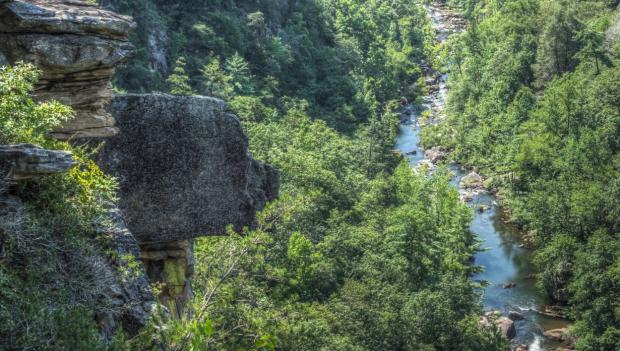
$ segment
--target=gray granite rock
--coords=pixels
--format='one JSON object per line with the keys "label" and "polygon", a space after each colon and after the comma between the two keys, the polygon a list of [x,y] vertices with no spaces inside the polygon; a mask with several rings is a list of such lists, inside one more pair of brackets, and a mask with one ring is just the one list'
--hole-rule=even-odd
{"label": "gray granite rock", "polygon": [[2,179],[7,180],[10,182],[27,179],[33,179],[52,174],[61,173],[67,171],[75,165],[70,152],[64,151],[49,150],[30,144],[17,144],[15,145],[0,145],[0,169],[2,172]]}
{"label": "gray granite rock", "polygon": [[67,34],[95,34],[111,38],[125,38],[128,32],[136,26],[130,17],[103,10],[90,3],[78,0],[4,0],[0,4],[7,4],[0,9],[0,32],[41,32]]}
{"label": "gray granite rock", "polygon": [[107,140],[97,161],[104,171],[118,177],[120,185],[120,206],[130,229],[140,243],[191,239],[198,236],[225,234],[227,225],[232,225],[237,230],[254,224],[256,211],[262,209],[267,201],[278,196],[279,172],[270,166],[259,163],[248,155],[248,140],[238,119],[228,111],[224,101],[207,97],[188,97],[154,94],[117,96],[109,107],[120,129],[120,134]]}

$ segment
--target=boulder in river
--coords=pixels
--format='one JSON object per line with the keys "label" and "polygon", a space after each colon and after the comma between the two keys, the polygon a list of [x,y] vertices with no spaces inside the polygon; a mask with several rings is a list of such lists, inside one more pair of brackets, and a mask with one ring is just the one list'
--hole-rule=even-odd
{"label": "boulder in river", "polygon": [[498,325],[502,335],[506,338],[510,340],[514,338],[516,335],[516,329],[514,325],[514,321],[506,317],[501,317],[498,321]]}
{"label": "boulder in river", "polygon": [[446,159],[447,153],[443,148],[438,147],[434,147],[425,151],[425,158],[428,159],[431,163],[435,164]]}
{"label": "boulder in river", "polygon": [[547,338],[554,341],[559,342],[563,342],[567,341],[570,337],[568,334],[568,329],[566,328],[558,328],[556,329],[551,329],[544,332],[543,335]]}
{"label": "boulder in river", "polygon": [[512,282],[507,283],[503,284],[503,288],[506,289],[511,289],[516,287],[516,283]]}
{"label": "boulder in river", "polygon": [[472,192],[466,191],[468,192],[461,192],[460,196],[460,200],[463,202],[472,202],[474,197],[474,193]]}
{"label": "boulder in river", "polygon": [[508,318],[514,321],[522,320],[525,319],[525,316],[522,314],[518,312],[514,311],[510,311],[508,315]]}
{"label": "boulder in river", "polygon": [[462,178],[459,185],[462,189],[470,189],[475,190],[482,189],[483,187],[483,180],[481,176],[476,172],[472,172]]}
{"label": "boulder in river", "polygon": [[516,336],[516,329],[514,325],[514,321],[502,315],[500,311],[486,311],[484,315],[480,317],[479,324],[481,328],[490,329],[498,329],[504,337],[510,340]]}
{"label": "boulder in river", "polygon": [[576,338],[573,335],[570,327],[566,327],[564,328],[558,328],[545,331],[543,334],[545,337],[556,342],[562,343],[563,348],[559,350],[574,350]]}

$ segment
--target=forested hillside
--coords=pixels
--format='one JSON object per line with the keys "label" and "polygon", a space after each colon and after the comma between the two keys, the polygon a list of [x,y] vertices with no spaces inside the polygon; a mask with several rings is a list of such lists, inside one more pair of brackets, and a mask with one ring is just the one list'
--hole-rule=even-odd
{"label": "forested hillside", "polygon": [[138,55],[117,74],[116,85],[119,90],[138,91],[161,90],[183,95],[202,94],[224,98],[241,120],[249,135],[253,156],[278,168],[282,175],[281,198],[262,213],[258,229],[225,237],[200,239],[196,244],[196,275],[193,283],[196,294],[192,316],[183,321],[154,321],[152,327],[128,343],[133,349],[150,348],[160,343],[172,349],[262,349],[301,350],[500,350],[506,343],[496,332],[478,327],[479,299],[469,278],[475,268],[468,263],[477,246],[468,229],[470,210],[459,202],[457,192],[448,185],[446,172],[439,172],[431,177],[416,176],[409,166],[392,153],[401,98],[417,99],[425,88],[419,63],[432,55],[434,37],[423,8],[413,1],[191,1],[177,2],[148,0],[134,1],[114,0],[102,2],[120,12],[132,15],[139,24],[133,40],[138,46]]}
{"label": "forested hillside", "polygon": [[537,251],[537,263],[540,269],[539,283],[559,304],[568,304],[569,315],[576,320],[577,347],[581,350],[615,350],[620,349],[620,164],[620,44],[620,14],[617,1],[509,0],[464,0],[450,2],[464,11],[470,22],[467,33],[453,38],[446,55],[451,77],[446,121],[426,130],[424,141],[426,146],[439,145],[451,148],[454,160],[479,169],[487,178],[488,186],[498,188],[510,212],[511,220],[524,228],[530,236]]}
{"label": "forested hillside", "polygon": [[[430,3],[418,0],[0,0],[0,350],[441,350],[445,351],[544,350],[565,347],[589,351],[620,351],[620,0],[449,0]],[[480,261],[495,278],[519,281],[486,281]],[[488,251],[483,232],[496,241]]]}
{"label": "forested hillside", "polygon": [[360,122],[365,122],[383,108],[382,104],[395,97],[416,95],[421,87],[415,84],[420,75],[419,63],[430,51],[433,39],[422,8],[409,1],[375,1],[358,4],[345,1],[193,1],[176,2],[151,0],[129,1],[109,0],[101,2],[123,13],[131,14],[139,24],[132,40],[139,48],[137,56],[117,75],[117,86],[128,91],[167,91],[172,87],[166,80],[171,73],[182,68],[189,77],[187,92],[224,98],[232,104],[254,109],[257,116],[270,113],[261,109],[261,104],[285,110],[283,97],[307,100],[311,117],[319,117],[340,130],[353,131]]}

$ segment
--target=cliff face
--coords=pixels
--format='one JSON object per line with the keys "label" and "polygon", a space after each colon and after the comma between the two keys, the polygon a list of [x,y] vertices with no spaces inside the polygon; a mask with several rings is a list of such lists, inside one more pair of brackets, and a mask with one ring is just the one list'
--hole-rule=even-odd
{"label": "cliff face", "polygon": [[[84,304],[92,304],[97,306],[98,310],[93,311],[103,336],[108,339],[120,327],[132,334],[146,324],[155,301],[142,266],[138,266],[131,274],[127,274],[127,260],[139,258],[139,246],[127,228],[117,208],[110,204],[107,219],[96,224],[96,235],[103,240],[79,252],[72,252],[76,257],[55,258],[54,262],[59,265],[78,262],[80,269],[80,273],[65,277],[66,272],[50,263],[50,267],[37,267],[48,271],[53,280],[69,279],[74,287],[69,294],[79,294]],[[12,256],[19,255],[35,260],[39,253],[34,251],[52,247],[65,247],[61,238],[55,238],[51,235],[35,239],[28,224],[37,220],[37,213],[33,208],[28,209],[25,202],[20,197],[13,195],[13,186],[21,181],[39,181],[45,177],[66,172],[76,165],[70,152],[49,150],[28,144],[0,145],[0,266],[7,255],[7,250],[12,250]],[[4,244],[9,241],[13,242],[12,248],[7,249]],[[13,271],[21,268],[9,265],[6,269]],[[64,282],[56,281],[57,286],[63,287]],[[16,241],[21,247],[14,247]]]}
{"label": "cliff face", "polygon": [[[131,19],[78,0],[0,0],[0,64],[12,64],[22,61],[32,62],[40,69],[42,75],[34,96],[41,101],[53,99],[73,107],[76,116],[51,134],[58,139],[80,139],[95,143],[102,140],[106,142],[97,160],[102,170],[117,177],[120,184],[118,206],[110,203],[105,225],[97,224],[98,236],[105,240],[93,257],[92,271],[84,273],[93,284],[102,307],[95,315],[102,334],[109,338],[119,326],[132,334],[147,323],[155,299],[148,283],[160,283],[162,292],[159,298],[173,316],[182,317],[187,300],[192,297],[191,278],[193,271],[193,238],[203,235],[225,235],[228,224],[238,231],[254,224],[256,212],[278,194],[279,176],[276,170],[253,159],[248,153],[248,140],[238,119],[228,111],[224,101],[205,97],[185,97],[151,94],[113,97],[110,81],[116,66],[133,53],[134,48],[127,40],[128,33],[135,25]],[[22,201],[10,191],[15,183],[69,170],[74,164],[70,152],[46,150],[33,145],[0,145],[0,220],[10,215],[13,220],[0,223],[21,223],[13,217],[22,215]],[[3,238],[19,229],[0,225],[0,264],[3,256]],[[130,265],[135,273],[125,274]],[[129,262],[139,258],[138,265]]]}
{"label": "cliff face", "polygon": [[0,64],[13,64],[19,61],[26,61],[35,63],[42,73],[36,93],[37,98],[41,100],[55,99],[74,108],[76,117],[54,132],[54,136],[60,139],[98,137],[107,137],[116,134],[117,130],[114,126],[114,120],[110,114],[105,111],[105,107],[112,97],[110,81],[116,66],[134,53],[134,47],[127,40],[129,31],[136,26],[131,18],[108,11],[101,10],[94,5],[74,0],[2,0],[0,4]]}

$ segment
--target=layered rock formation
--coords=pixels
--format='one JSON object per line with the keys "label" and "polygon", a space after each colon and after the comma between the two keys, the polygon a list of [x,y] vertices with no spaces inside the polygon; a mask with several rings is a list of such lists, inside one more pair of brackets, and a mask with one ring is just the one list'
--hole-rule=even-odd
{"label": "layered rock formation", "polygon": [[224,101],[207,97],[187,97],[156,94],[116,96],[109,108],[116,119],[121,133],[107,140],[98,158],[98,163],[104,171],[117,177],[120,183],[119,202],[130,230],[141,244],[141,255],[151,282],[160,284],[160,300],[167,305],[173,316],[183,317],[185,304],[192,295],[190,281],[193,271],[192,239],[199,236],[226,234],[227,226],[232,225],[236,231],[254,224],[256,212],[264,207],[265,203],[278,195],[279,175],[275,169],[253,159],[248,153],[248,140],[238,119],[228,111]]}
{"label": "layered rock formation", "polygon": [[150,281],[160,289],[159,300],[163,305],[167,306],[171,316],[177,319],[184,318],[186,311],[186,304],[193,296],[193,291],[191,285],[191,279],[194,273],[194,267],[193,244],[191,240],[180,240],[176,241],[145,243],[141,244],[141,258]]}
{"label": "layered rock formation", "polygon": [[108,11],[102,10],[92,4],[76,0],[2,0],[0,4],[0,64],[13,64],[20,61],[32,62],[40,69],[42,74],[36,90],[36,97],[41,100],[55,99],[75,109],[75,117],[53,133],[58,139],[98,137],[108,137],[117,133],[113,118],[104,108],[113,96],[110,81],[116,66],[132,55],[134,48],[127,40],[129,32],[135,25],[130,18]]}
{"label": "layered rock formation", "polygon": [[[113,96],[110,83],[115,67],[131,54],[135,48],[127,41],[128,32],[135,26],[130,18],[99,9],[93,4],[75,0],[0,0],[0,64],[13,64],[20,61],[33,62],[41,71],[41,78],[35,92],[37,100],[56,100],[73,107],[76,116],[52,134],[59,139],[97,137],[106,137],[116,134],[113,117],[104,109]],[[103,239],[101,252],[93,252],[92,271],[97,284],[104,287],[101,291],[84,291],[84,295],[100,293],[101,310],[95,312],[104,337],[110,337],[120,325],[132,335],[145,325],[155,301],[142,265],[128,262],[139,259],[139,245],[127,228],[118,209],[114,205],[110,205],[108,218],[98,225],[98,233]],[[28,215],[36,217],[36,213],[25,213],[21,199],[13,195],[12,186],[19,181],[34,180],[50,175],[65,172],[75,165],[70,152],[51,150],[28,144],[0,145],[0,264],[4,256],[4,241],[11,236],[22,235],[21,224]]]}
{"label": "layered rock formation", "polygon": [[0,169],[5,180],[12,182],[28,179],[33,179],[52,174],[65,172],[75,165],[70,152],[64,151],[47,150],[37,146],[29,144],[18,144],[16,145],[0,145]]}

